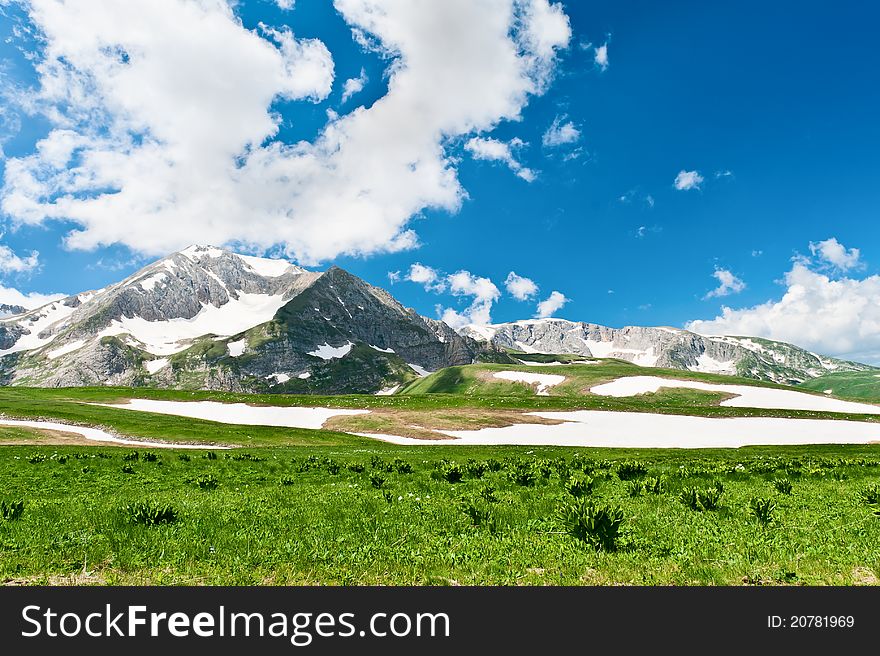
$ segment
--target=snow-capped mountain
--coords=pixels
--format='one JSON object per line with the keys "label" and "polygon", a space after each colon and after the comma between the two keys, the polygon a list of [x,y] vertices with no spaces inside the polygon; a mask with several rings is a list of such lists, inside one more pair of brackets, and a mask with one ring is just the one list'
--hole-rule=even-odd
{"label": "snow-capped mountain", "polygon": [[617,329],[593,324],[554,319],[541,319],[485,326],[466,326],[459,333],[500,348],[527,353],[575,354],[589,357],[622,359],[645,367],[663,367],[703,372],[742,376],[781,383],[794,384],[833,372],[872,370],[869,366],[818,355],[792,345],[758,338],[734,337],[708,337],[679,329],[664,327],[628,327]]}
{"label": "snow-capped mountain", "polygon": [[148,266],[120,282],[100,290],[81,293],[0,321],[0,371],[5,384],[64,386],[115,384],[258,391],[373,391],[398,384],[427,371],[473,361],[480,347],[440,322],[424,318],[398,304],[389,294],[335,267],[325,272],[309,271],[284,261],[246,256],[208,246],[192,246]]}
{"label": "snow-capped mountain", "polygon": [[16,305],[4,304],[0,304],[0,318],[11,316],[23,313],[27,311],[24,307]]}

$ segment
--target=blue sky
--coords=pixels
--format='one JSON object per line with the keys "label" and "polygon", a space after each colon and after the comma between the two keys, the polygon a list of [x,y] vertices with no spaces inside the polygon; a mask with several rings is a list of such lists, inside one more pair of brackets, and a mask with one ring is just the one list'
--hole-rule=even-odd
{"label": "blue sky", "polygon": [[[829,353],[880,360],[880,311],[877,307],[880,151],[880,53],[873,33],[880,11],[863,3],[793,2],[570,2],[552,5],[545,0],[519,1],[511,19],[550,13],[539,27],[544,39],[531,49],[520,44],[520,61],[532,66],[524,73],[498,70],[498,79],[529,82],[529,90],[511,107],[487,96],[463,110],[431,85],[446,74],[487,83],[471,70],[491,65],[479,57],[493,43],[475,34],[472,59],[449,56],[448,39],[434,49],[418,40],[419,19],[392,0],[378,1],[395,20],[372,33],[360,0],[298,0],[288,11],[267,0],[244,0],[226,18],[273,47],[297,46],[283,61],[306,64],[264,89],[242,77],[240,97],[269,98],[265,116],[277,116],[278,131],[248,145],[246,151],[317,141],[329,123],[361,106],[367,115],[387,99],[395,68],[411,65],[399,136],[392,120],[379,125],[391,139],[418,139],[419,89],[438,125],[456,125],[423,152],[439,151],[458,184],[431,173],[389,179],[399,162],[391,161],[384,179],[382,146],[355,160],[378,173],[355,173],[332,184],[285,168],[286,185],[306,188],[307,203],[234,203],[288,192],[283,185],[235,187],[228,202],[213,210],[211,195],[225,198],[227,178],[211,180],[212,157],[245,157],[223,148],[178,170],[205,169],[192,205],[173,209],[196,216],[185,241],[246,243],[251,250],[287,254],[322,269],[334,262],[375,284],[389,288],[399,300],[431,317],[452,309],[451,320],[531,318],[554,290],[568,299],[555,316],[610,325],[692,325],[702,331],[757,334],[796,342]],[[45,172],[47,154],[34,164],[37,141],[62,128],[100,142],[114,120],[126,120],[125,137],[102,142],[101,153],[124,152],[117,169],[132,163],[134,180],[143,161],[130,156],[144,139],[162,141],[161,128],[107,100],[82,100],[83,120],[72,101],[34,92],[48,75],[55,84],[77,83],[55,71],[35,71],[51,44],[70,51],[118,40],[126,58],[151,57],[148,46],[128,44],[109,18],[91,42],[58,26],[89,19],[88,12],[51,16],[34,3],[1,2],[2,118],[3,226],[0,285],[26,293],[69,293],[103,286],[136,270],[171,244],[182,214],[139,214],[143,196],[112,211],[80,206],[73,220],[58,205],[50,212],[21,203],[21,176],[10,173],[14,161]],[[257,115],[249,103],[205,103],[177,92],[161,98],[170,116],[202,112],[221,140]],[[227,39],[227,25],[197,55],[210,64],[214,46],[263,80],[276,70],[252,41]],[[339,235],[369,215],[375,223],[363,236],[336,240],[320,235],[325,203],[337,217],[326,230]],[[335,204],[335,184],[350,184],[375,201],[368,207]],[[538,290],[519,300],[503,284],[511,270],[535,282]],[[58,177],[81,166],[84,151],[73,151],[39,202],[58,200]],[[434,3],[430,35],[454,26],[456,18]],[[110,76],[97,54],[67,69]],[[257,220],[281,207],[304,221],[288,231],[281,219]],[[569,126],[567,144],[544,143],[553,122]],[[414,262],[435,270],[427,285],[407,280]],[[72,196],[92,199],[114,190],[115,178],[104,186],[78,189]],[[344,85],[363,71],[366,83],[343,103]],[[425,191],[396,204],[395,188],[405,195],[425,181]],[[66,233],[86,227],[84,239],[65,244]],[[203,12],[219,11],[216,0],[199,0]],[[597,47],[605,45],[608,65],[597,63]],[[160,0],[169,14],[184,0]],[[501,8],[506,0],[486,0],[478,4]],[[353,38],[353,26],[366,34],[366,41]],[[156,177],[157,197],[168,178]],[[395,51],[391,36],[406,44]],[[181,46],[181,59],[195,52]]]}

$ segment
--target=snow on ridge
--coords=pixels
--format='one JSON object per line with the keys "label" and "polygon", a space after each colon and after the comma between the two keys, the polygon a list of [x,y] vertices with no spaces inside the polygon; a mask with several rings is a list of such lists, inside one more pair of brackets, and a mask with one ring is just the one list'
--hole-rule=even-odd
{"label": "snow on ridge", "polygon": [[291,376],[285,373],[276,372],[265,377],[268,380],[274,380],[276,384],[282,384],[288,382],[291,378]]}
{"label": "snow on ridge", "polygon": [[167,278],[168,274],[164,271],[157,272],[139,280],[138,283],[143,290],[149,292],[153,290],[156,286],[158,284]]}
{"label": "snow on ridge", "polygon": [[64,326],[64,323],[76,309],[65,304],[60,300],[49,303],[34,310],[25,315],[17,315],[13,321],[4,323],[16,324],[28,332],[20,336],[12,346],[6,349],[0,350],[0,356],[22,351],[38,349],[54,341],[56,334],[52,334],[47,337],[40,337],[41,333]]}
{"label": "snow on ridge", "polygon": [[395,353],[394,349],[388,348],[383,348],[370,344],[369,346],[375,350],[386,353]]}
{"label": "snow on ridge", "polygon": [[277,259],[261,258],[252,256],[235,254],[240,259],[259,275],[265,277],[279,277],[287,273],[302,273],[302,270],[285,260],[281,259]]}
{"label": "snow on ridge", "polygon": [[313,351],[308,352],[308,355],[320,358],[324,360],[328,360],[341,358],[348,354],[354,345],[353,343],[349,341],[345,345],[338,347],[331,346],[327,343],[320,345]]}
{"label": "snow on ridge", "polygon": [[110,326],[99,332],[99,337],[128,334],[143,345],[143,349],[155,355],[170,355],[185,350],[190,340],[209,335],[227,336],[236,334],[270,320],[285,303],[283,294],[273,295],[240,293],[238,299],[232,299],[219,307],[208,304],[192,319],[177,318],[163,321],[149,321],[139,317],[123,317],[112,321]]}

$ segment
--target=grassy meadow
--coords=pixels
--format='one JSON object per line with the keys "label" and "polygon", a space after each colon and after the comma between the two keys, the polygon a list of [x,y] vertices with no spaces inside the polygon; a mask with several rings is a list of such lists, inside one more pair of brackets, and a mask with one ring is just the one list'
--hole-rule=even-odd
{"label": "grassy meadow", "polygon": [[872,447],[757,448],[698,452],[506,447],[402,447],[370,442],[370,446],[258,448],[223,452],[24,445],[1,448],[0,580],[8,584],[501,584],[677,584],[875,584],[880,570],[880,453]]}

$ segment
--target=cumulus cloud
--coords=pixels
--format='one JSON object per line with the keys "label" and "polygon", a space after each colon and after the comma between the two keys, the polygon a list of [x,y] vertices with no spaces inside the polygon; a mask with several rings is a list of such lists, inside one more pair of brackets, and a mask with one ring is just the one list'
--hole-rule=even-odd
{"label": "cumulus cloud", "polygon": [[0,244],[0,273],[20,273],[30,271],[39,266],[39,251],[31,251],[28,256],[22,257],[15,253],[12,249],[5,245]]}
{"label": "cumulus cloud", "polygon": [[880,362],[880,277],[876,275],[859,279],[850,277],[834,279],[826,272],[816,270],[822,263],[808,258],[796,258],[791,269],[784,277],[785,291],[781,299],[742,309],[723,308],[721,314],[713,319],[693,321],[686,325],[688,329],[702,334],[756,336],[791,343],[823,354],[876,363]]}
{"label": "cumulus cloud", "polygon": [[609,67],[608,49],[608,43],[607,43],[595,48],[594,61],[599,68],[604,72]]}
{"label": "cumulus cloud", "polygon": [[540,302],[537,307],[536,318],[550,318],[570,300],[561,293],[557,291],[553,291],[548,298]]}
{"label": "cumulus cloud", "polygon": [[517,275],[515,272],[511,271],[508,275],[505,281],[505,288],[509,294],[518,300],[523,301],[529,300],[537,294],[538,290],[537,284],[531,279]]}
{"label": "cumulus cloud", "polygon": [[542,137],[542,142],[545,147],[555,147],[576,142],[580,139],[581,133],[579,128],[565,116],[556,116],[552,123]]}
{"label": "cumulus cloud", "polygon": [[531,183],[536,177],[534,171],[522,165],[513,154],[513,149],[518,148],[524,145],[522,141],[516,138],[508,142],[503,142],[493,138],[473,137],[464,146],[474,159],[500,162],[505,164],[519,177]]}
{"label": "cumulus cloud", "polygon": [[405,277],[406,280],[422,285],[426,290],[440,292],[446,290],[446,282],[441,278],[441,274],[434,268],[414,262],[411,266]]}
{"label": "cumulus cloud", "polygon": [[7,159],[1,207],[17,224],[40,225],[48,221],[71,222],[78,227],[66,236],[66,245],[83,250],[120,242],[141,253],[162,254],[194,242],[237,243],[260,250],[283,244],[285,255],[308,265],[343,254],[366,254],[410,248],[418,243],[409,219],[428,208],[456,212],[465,195],[446,147],[454,137],[490,132],[500,121],[518,119],[530,95],[543,93],[552,79],[557,51],[567,46],[572,31],[561,5],[544,0],[335,0],[334,7],[355,33],[365,36],[389,60],[388,93],[369,108],[330,118],[314,140],[288,144],[276,140],[280,118],[271,108],[277,99],[314,101],[326,98],[334,79],[333,59],[321,40],[297,38],[289,29],[246,30],[226,0],[155,0],[133,3],[126,0],[26,0],[25,5],[41,41],[36,63],[37,87],[20,98],[22,106],[42,114],[53,128],[32,155]]}
{"label": "cumulus cloud", "polygon": [[742,292],[746,287],[745,282],[739,278],[730,271],[722,268],[716,268],[713,276],[718,281],[719,286],[706,294],[705,299],[725,297],[734,294]]}
{"label": "cumulus cloud", "polygon": [[292,10],[295,5],[295,0],[275,0],[277,6],[283,10]]}
{"label": "cumulus cloud", "polygon": [[500,296],[500,292],[496,285],[488,278],[475,276],[467,271],[459,271],[448,276],[449,291],[456,296],[470,297],[472,301],[469,307],[462,313],[448,307],[443,311],[442,320],[454,328],[458,328],[468,324],[487,325],[491,323],[491,310],[494,303]]}
{"label": "cumulus cloud", "polygon": [[25,293],[14,288],[10,288],[0,284],[0,304],[17,305],[29,309],[33,309],[49,303],[66,297],[66,294],[45,294],[32,292],[30,293]]}
{"label": "cumulus cloud", "polygon": [[356,78],[350,78],[344,82],[341,102],[345,103],[351,97],[363,90],[363,89],[369,80],[364,68],[361,68],[360,75]]}
{"label": "cumulus cloud", "polygon": [[811,242],[809,246],[811,252],[814,257],[818,257],[821,263],[841,272],[845,272],[862,266],[860,249],[856,248],[848,249],[835,238],[830,238],[820,242]]}
{"label": "cumulus cloud", "polygon": [[674,187],[678,190],[683,191],[695,189],[699,189],[704,181],[703,177],[697,170],[691,171],[681,170],[676,177],[674,181]]}

